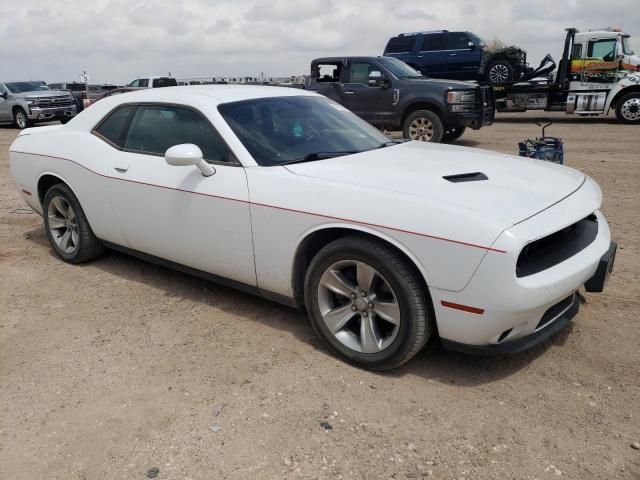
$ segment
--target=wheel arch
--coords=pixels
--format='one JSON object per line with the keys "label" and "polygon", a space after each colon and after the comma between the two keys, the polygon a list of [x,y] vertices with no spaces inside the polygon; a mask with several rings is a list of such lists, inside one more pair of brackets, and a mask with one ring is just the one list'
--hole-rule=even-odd
{"label": "wheel arch", "polygon": [[[406,247],[396,240],[376,230],[364,226],[356,225],[332,224],[318,226],[304,233],[298,242],[292,264],[292,288],[295,302],[300,307],[304,306],[304,285],[306,272],[311,261],[320,250],[331,242],[348,235],[358,235],[381,242],[401,255],[415,271],[423,285],[430,300],[427,274],[425,268],[411,252]],[[428,308],[432,309],[431,313],[433,314],[433,306],[429,304]]]}
{"label": "wheel arch", "polygon": [[443,123],[446,128],[445,120],[445,116],[442,108],[434,101],[423,99],[419,99],[421,100],[416,100],[407,105],[404,109],[401,118],[401,127],[403,128],[405,122],[409,115],[419,110],[428,110],[432,111],[440,116]]}
{"label": "wheel arch", "polygon": [[607,111],[609,111],[609,109],[616,108],[618,102],[621,98],[630,93],[640,93],[640,85],[633,85],[620,89],[611,100]]}
{"label": "wheel arch", "polygon": [[38,179],[37,184],[37,191],[39,203],[41,208],[42,208],[45,195],[48,190],[55,185],[61,183],[68,187],[80,202],[80,198],[75,190],[65,178],[57,174],[50,172],[43,172]]}

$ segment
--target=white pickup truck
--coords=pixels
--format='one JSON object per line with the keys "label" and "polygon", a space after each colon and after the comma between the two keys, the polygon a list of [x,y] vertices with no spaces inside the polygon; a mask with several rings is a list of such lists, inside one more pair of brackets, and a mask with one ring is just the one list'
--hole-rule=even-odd
{"label": "white pickup truck", "polygon": [[154,88],[174,86],[178,86],[178,82],[175,78],[166,76],[151,76],[147,77],[141,77],[137,78],[129,83],[127,87],[138,88]]}

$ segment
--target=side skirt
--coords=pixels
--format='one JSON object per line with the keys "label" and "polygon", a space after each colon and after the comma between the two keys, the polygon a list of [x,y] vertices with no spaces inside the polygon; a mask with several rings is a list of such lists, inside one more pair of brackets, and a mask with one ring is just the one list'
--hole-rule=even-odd
{"label": "side skirt", "polygon": [[102,241],[103,245],[107,248],[113,250],[138,258],[142,260],[185,273],[215,283],[226,286],[272,301],[294,308],[299,308],[294,299],[283,295],[230,279],[180,264],[116,244],[110,242]]}

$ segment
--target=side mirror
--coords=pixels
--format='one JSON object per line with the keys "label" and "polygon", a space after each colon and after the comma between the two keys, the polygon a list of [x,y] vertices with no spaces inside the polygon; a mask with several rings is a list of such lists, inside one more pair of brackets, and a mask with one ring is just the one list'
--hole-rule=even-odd
{"label": "side mirror", "polygon": [[471,50],[475,49],[476,46],[474,42],[470,41],[468,43],[468,48]]}
{"label": "side mirror", "polygon": [[369,86],[374,87],[379,87],[382,85],[383,81],[382,73],[379,71],[374,71],[376,70],[369,72],[368,82]]}
{"label": "side mirror", "polygon": [[8,96],[7,92],[3,91],[1,92],[0,93],[0,97],[2,97],[2,98],[6,99]]}
{"label": "side mirror", "polygon": [[165,160],[169,165],[178,166],[196,166],[201,171],[202,175],[208,177],[216,173],[215,168],[203,159],[203,154],[200,148],[193,144],[181,144],[172,147],[167,150],[165,154]]}

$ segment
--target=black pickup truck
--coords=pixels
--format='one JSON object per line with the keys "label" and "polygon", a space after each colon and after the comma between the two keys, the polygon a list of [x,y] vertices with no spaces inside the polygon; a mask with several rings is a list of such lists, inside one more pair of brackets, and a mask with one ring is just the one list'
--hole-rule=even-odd
{"label": "black pickup truck", "polygon": [[402,129],[404,138],[408,139],[435,142],[450,142],[460,137],[467,127],[477,129],[493,123],[495,108],[493,93],[490,87],[467,82],[427,78],[403,62],[392,57],[332,57],[313,60],[306,88],[324,95],[341,104],[378,128],[390,130]]}

